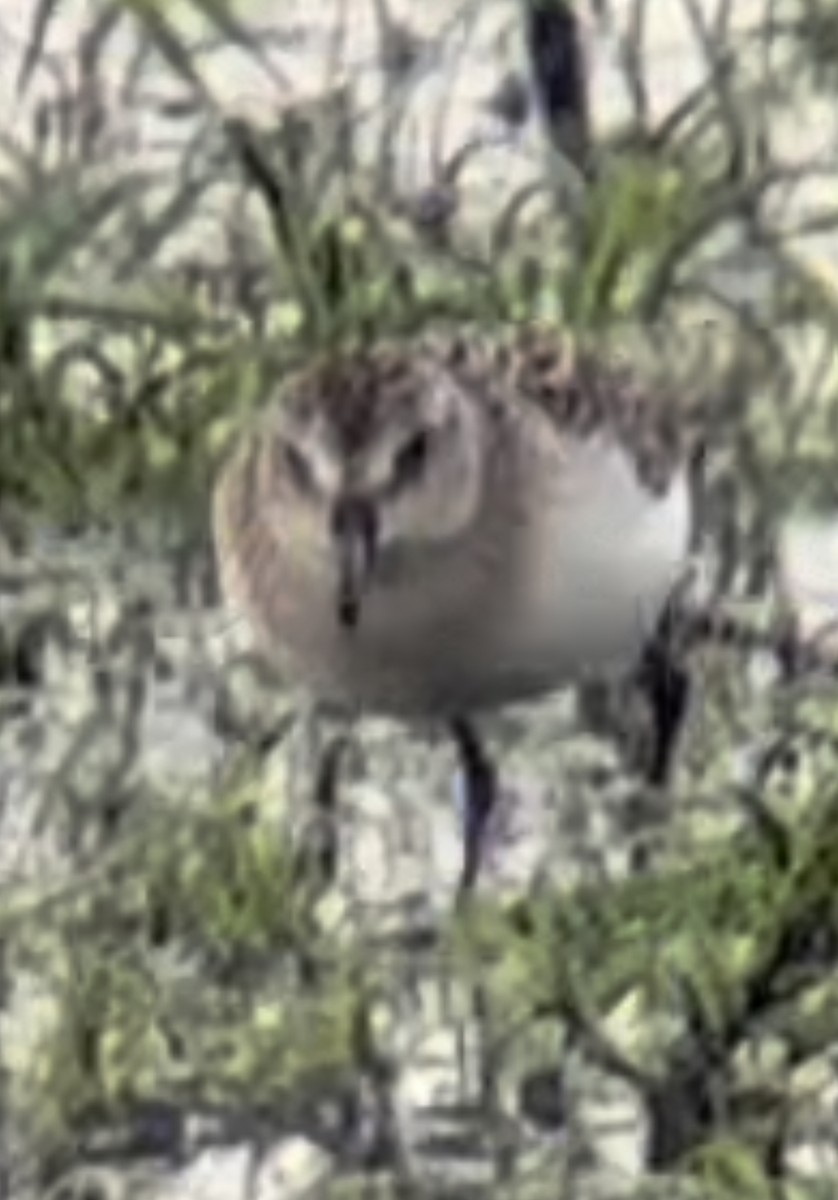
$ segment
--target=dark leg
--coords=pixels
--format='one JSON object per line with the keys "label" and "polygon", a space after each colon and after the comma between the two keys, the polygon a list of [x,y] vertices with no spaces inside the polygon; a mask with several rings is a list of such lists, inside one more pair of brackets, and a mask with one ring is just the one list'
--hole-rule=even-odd
{"label": "dark leg", "polygon": [[304,842],[299,862],[300,873],[309,879],[313,877],[324,887],[333,883],[336,875],[338,856],[337,803],[341,766],[344,754],[350,744],[346,735],[340,735],[332,740],[327,747],[318,768],[312,800],[313,812],[310,823],[304,834]]}
{"label": "dark leg", "polygon": [[639,672],[639,683],[650,707],[652,722],[652,742],[647,771],[648,782],[657,786],[665,784],[669,776],[678,739],[688,708],[690,682],[688,673],[679,657],[675,634],[673,613],[667,611],[644,653]]}
{"label": "dark leg", "polygon": [[495,770],[470,722],[463,718],[457,718],[450,723],[450,730],[455,742],[464,776],[465,800],[463,823],[463,863],[458,892],[459,902],[472,891],[480,869],[482,846],[487,822],[494,806],[497,794],[497,780]]}

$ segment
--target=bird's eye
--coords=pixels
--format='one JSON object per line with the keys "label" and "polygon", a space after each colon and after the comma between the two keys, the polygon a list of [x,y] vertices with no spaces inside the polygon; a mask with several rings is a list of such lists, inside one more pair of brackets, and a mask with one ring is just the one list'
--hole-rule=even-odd
{"label": "bird's eye", "polygon": [[423,430],[415,433],[405,442],[396,455],[394,461],[394,481],[401,484],[415,480],[422,474],[427,462],[430,440],[428,432]]}
{"label": "bird's eye", "polygon": [[316,489],[316,481],[309,461],[303,452],[291,442],[286,441],[282,443],[281,450],[284,468],[296,489],[301,492],[311,495]]}

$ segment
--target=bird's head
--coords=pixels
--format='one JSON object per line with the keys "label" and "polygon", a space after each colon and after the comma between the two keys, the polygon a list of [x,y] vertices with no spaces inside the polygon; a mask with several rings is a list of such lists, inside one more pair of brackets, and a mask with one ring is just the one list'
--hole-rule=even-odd
{"label": "bird's head", "polygon": [[390,569],[408,573],[414,563],[418,571],[427,551],[463,538],[478,516],[483,490],[485,433],[475,401],[454,374],[432,358],[382,349],[334,358],[289,380],[277,405],[262,463],[263,492],[274,512],[268,516],[301,551],[328,557],[334,570],[336,617],[347,630],[360,623],[367,590]]}

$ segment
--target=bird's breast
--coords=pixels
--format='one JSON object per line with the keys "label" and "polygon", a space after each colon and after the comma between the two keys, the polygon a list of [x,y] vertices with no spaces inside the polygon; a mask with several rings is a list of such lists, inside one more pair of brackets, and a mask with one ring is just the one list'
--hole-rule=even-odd
{"label": "bird's breast", "polygon": [[404,715],[447,715],[527,699],[631,661],[651,634],[667,599],[687,566],[692,508],[686,472],[674,475],[665,491],[654,493],[639,480],[632,463],[620,447],[591,440],[579,443],[510,514],[446,562],[430,562],[397,580],[373,585],[363,599],[357,625],[347,628],[339,622],[333,588],[323,581],[283,589],[274,598],[267,637],[289,679],[321,697],[360,709]]}

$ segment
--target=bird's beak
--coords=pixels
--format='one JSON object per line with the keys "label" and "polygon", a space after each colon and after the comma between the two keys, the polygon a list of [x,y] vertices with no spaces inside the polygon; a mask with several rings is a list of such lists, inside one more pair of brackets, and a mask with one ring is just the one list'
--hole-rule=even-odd
{"label": "bird's beak", "polygon": [[353,629],[359,622],[362,597],[367,586],[375,558],[377,545],[377,522],[374,506],[369,500],[359,497],[349,496],[338,501],[333,511],[332,529],[337,569],[337,614],[340,624],[347,629]]}

